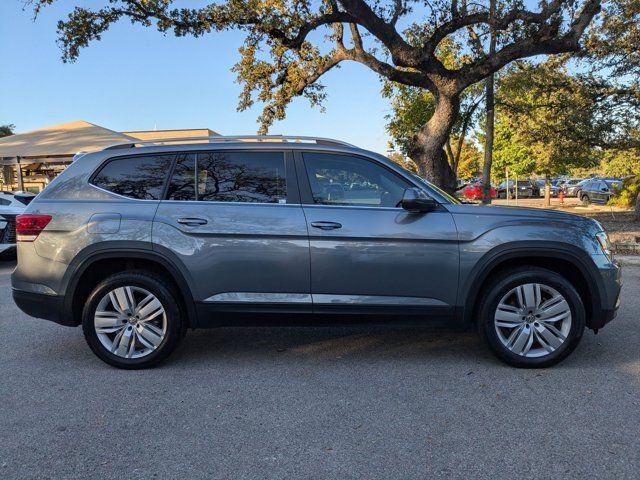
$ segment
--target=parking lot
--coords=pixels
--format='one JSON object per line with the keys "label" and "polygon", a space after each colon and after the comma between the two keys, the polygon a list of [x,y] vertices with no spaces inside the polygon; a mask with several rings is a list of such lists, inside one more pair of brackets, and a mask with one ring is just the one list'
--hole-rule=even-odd
{"label": "parking lot", "polygon": [[501,364],[490,355],[473,332],[461,333],[439,329],[368,327],[226,329],[190,332],[178,352],[160,368],[144,371],[120,371],[101,363],[86,347],[81,331],[24,316],[10,299],[11,261],[0,263],[0,406],[0,479],[45,478],[218,478],[222,479],[377,478],[637,478],[640,461],[640,332],[637,321],[640,304],[640,267],[626,268],[620,316],[597,336],[588,331],[575,353],[559,366],[546,370],[517,370]]}

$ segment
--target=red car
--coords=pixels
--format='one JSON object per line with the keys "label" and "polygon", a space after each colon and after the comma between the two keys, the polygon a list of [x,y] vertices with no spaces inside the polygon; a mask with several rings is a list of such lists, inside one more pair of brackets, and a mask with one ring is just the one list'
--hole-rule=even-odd
{"label": "red car", "polygon": [[[482,186],[479,182],[474,184],[469,184],[464,187],[461,191],[461,195],[467,199],[480,200],[482,197]],[[492,186],[490,189],[490,194],[492,199],[496,198],[496,189]]]}

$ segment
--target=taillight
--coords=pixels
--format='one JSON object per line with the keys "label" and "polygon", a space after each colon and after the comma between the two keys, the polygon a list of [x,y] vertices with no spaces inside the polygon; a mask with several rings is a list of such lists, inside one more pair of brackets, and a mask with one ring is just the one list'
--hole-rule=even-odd
{"label": "taillight", "polygon": [[52,215],[21,214],[16,217],[16,241],[21,242],[34,242],[36,239],[52,219]]}

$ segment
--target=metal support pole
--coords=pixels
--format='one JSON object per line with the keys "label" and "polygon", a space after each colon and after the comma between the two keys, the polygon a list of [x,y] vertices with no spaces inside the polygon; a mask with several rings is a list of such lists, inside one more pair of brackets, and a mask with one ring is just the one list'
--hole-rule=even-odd
{"label": "metal support pole", "polygon": [[509,205],[510,201],[510,192],[509,175],[509,171],[507,166],[506,169],[506,193],[507,205]]}
{"label": "metal support pole", "polygon": [[20,161],[20,156],[16,157],[17,163],[17,167],[16,165],[17,170],[18,184],[18,190],[23,191],[24,191],[24,187],[23,174]]}

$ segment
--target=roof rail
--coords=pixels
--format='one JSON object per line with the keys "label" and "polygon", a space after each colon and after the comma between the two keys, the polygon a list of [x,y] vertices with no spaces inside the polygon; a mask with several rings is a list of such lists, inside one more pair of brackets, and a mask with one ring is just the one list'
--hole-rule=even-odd
{"label": "roof rail", "polygon": [[155,145],[161,145],[179,143],[194,143],[198,142],[205,143],[218,143],[241,142],[245,141],[252,142],[276,142],[280,141],[284,143],[312,143],[324,145],[329,145],[353,147],[355,146],[342,141],[326,138],[303,136],[267,135],[237,135],[235,136],[209,136],[187,137],[164,138],[149,140],[144,140],[133,142],[126,142],[114,144],[106,147],[102,150],[112,150],[130,148],[134,148],[138,146]]}

